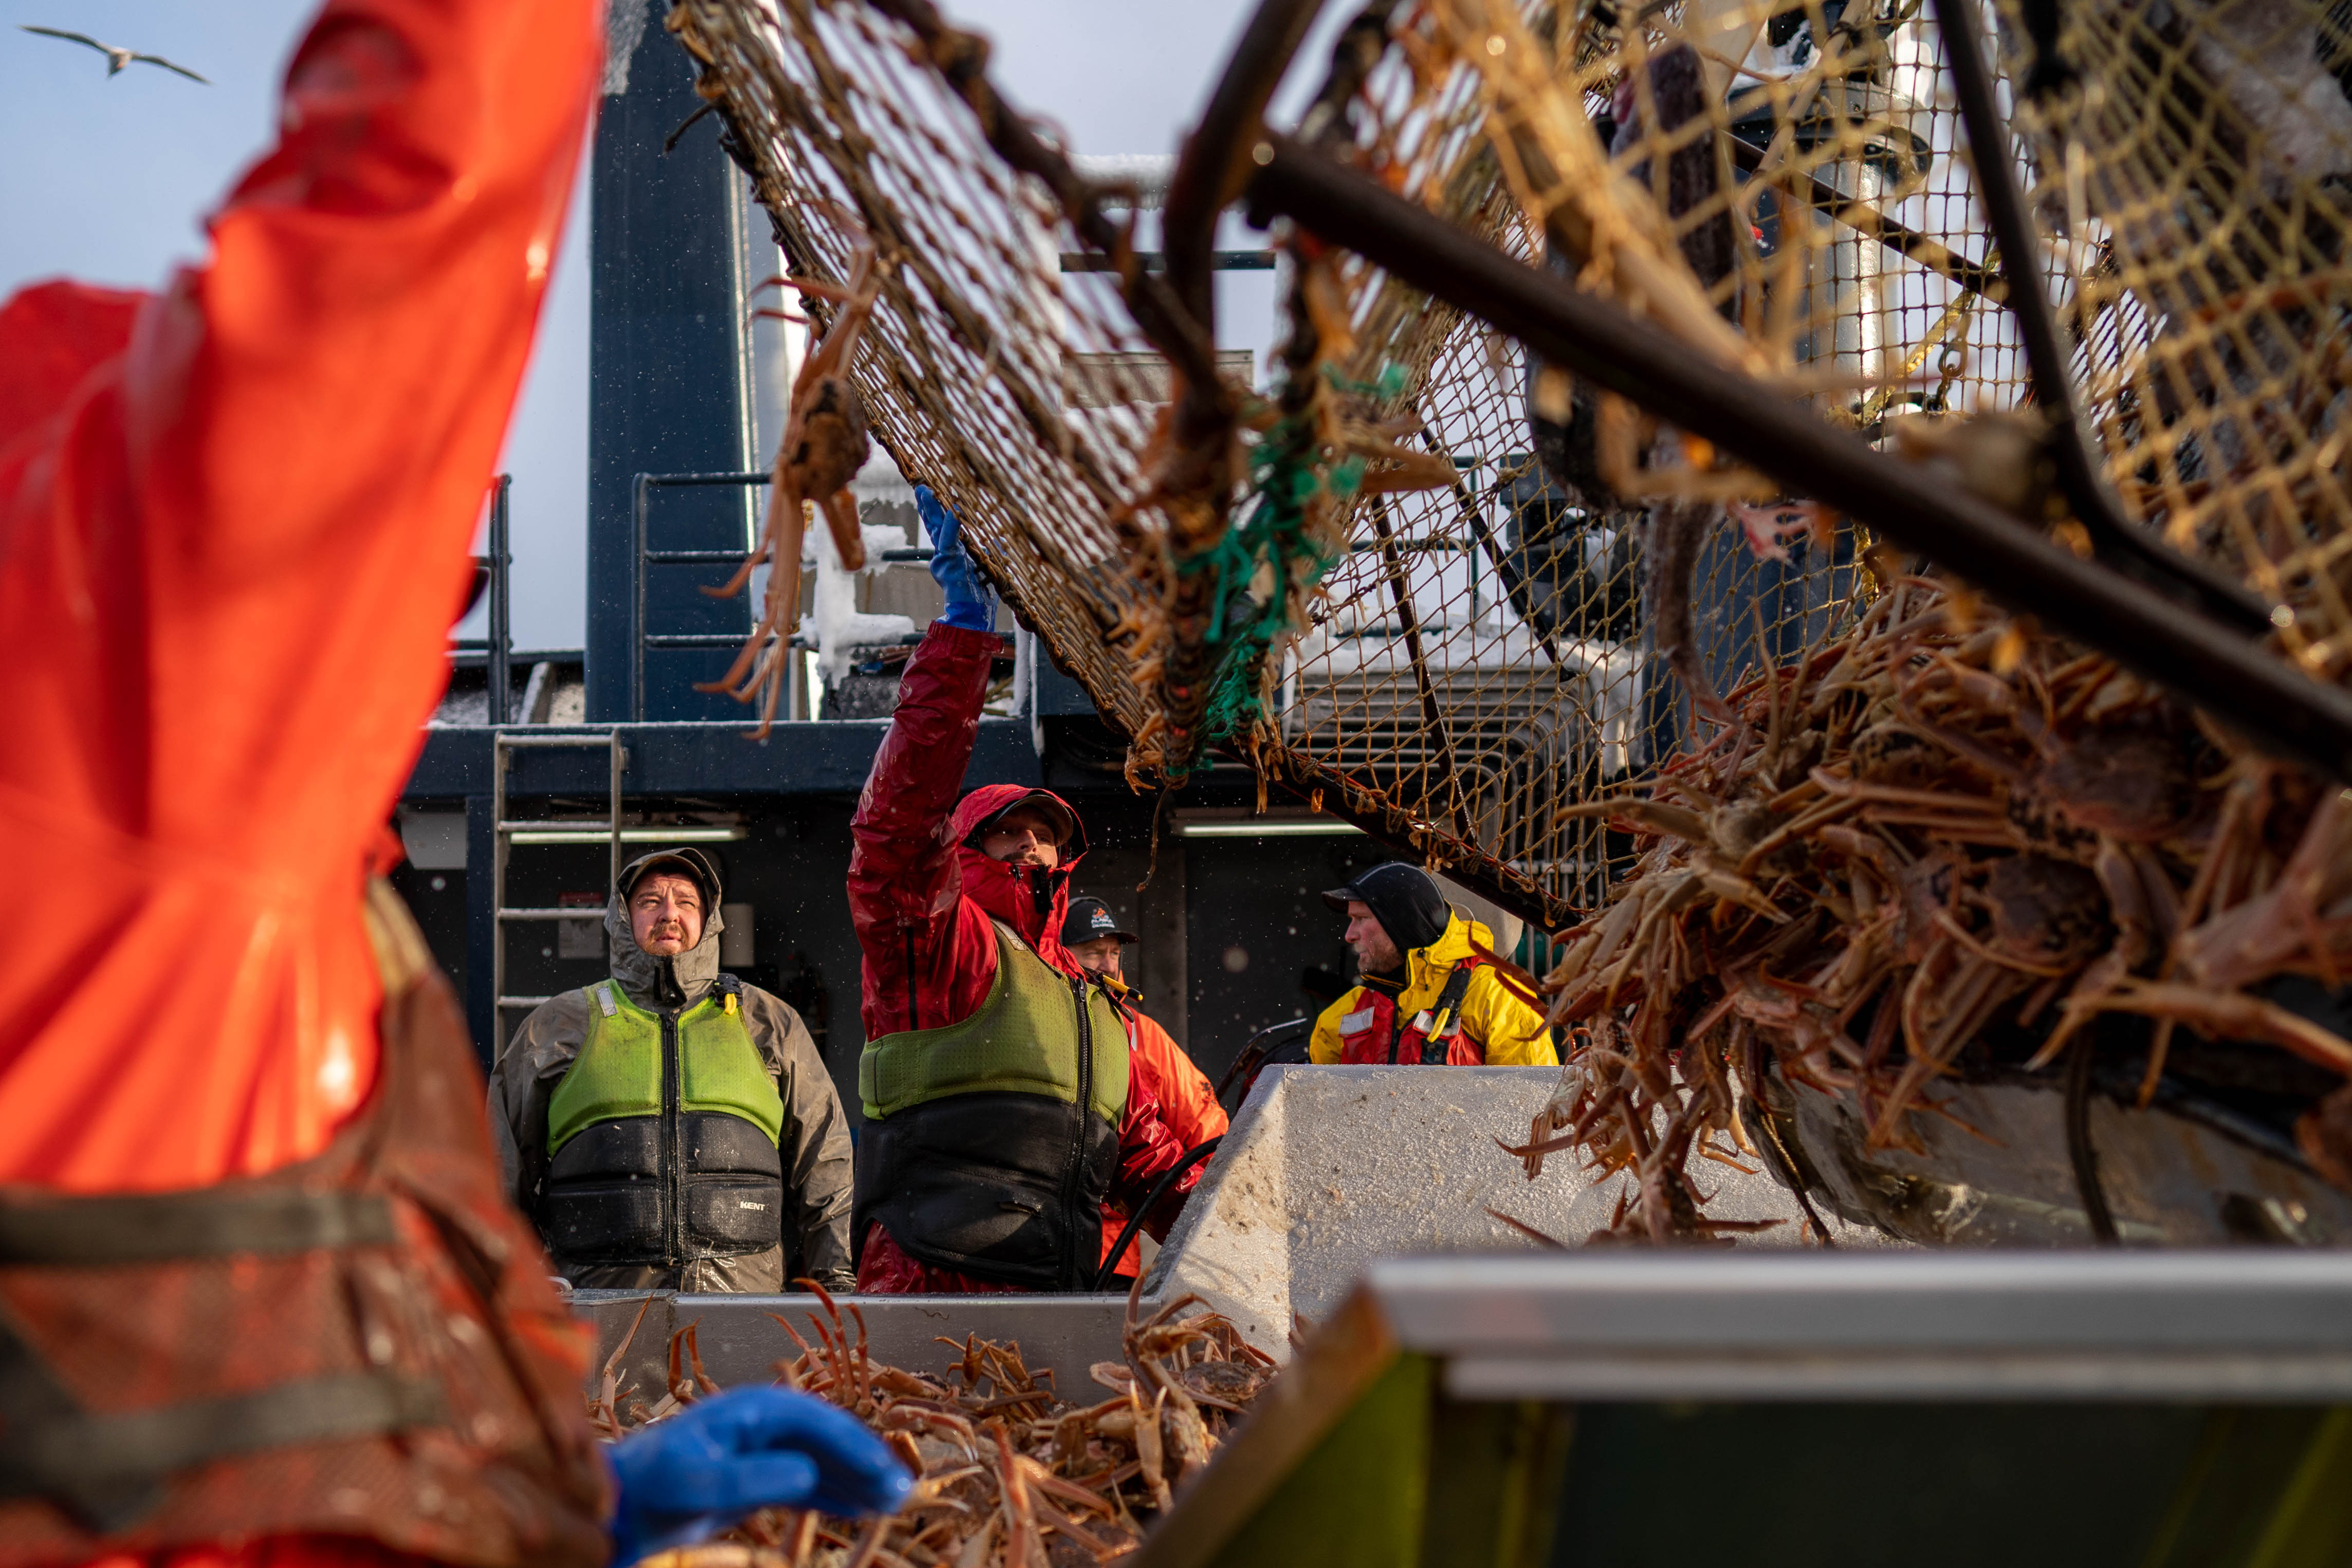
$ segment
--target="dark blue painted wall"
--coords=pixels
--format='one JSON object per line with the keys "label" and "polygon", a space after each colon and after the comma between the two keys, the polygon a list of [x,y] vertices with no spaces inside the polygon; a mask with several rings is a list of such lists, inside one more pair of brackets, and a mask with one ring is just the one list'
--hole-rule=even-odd
{"label": "dark blue painted wall", "polygon": [[[666,156],[663,141],[698,108],[692,61],[663,27],[658,0],[614,0],[646,6],[648,16],[627,69],[625,91],[603,99],[593,170],[591,405],[586,702],[590,723],[625,722],[629,713],[635,474],[744,470],[753,460],[744,439],[740,223],[731,195],[742,178],[719,148],[715,116],[696,124]],[[648,539],[655,549],[739,549],[745,544],[744,491],[730,488],[655,491]],[[727,576],[726,568],[665,566],[648,574],[646,631],[656,634],[740,632],[749,628],[748,601],[714,601],[697,591]],[[740,717],[742,710],[723,696],[693,693],[690,684],[722,674],[730,656],[724,649],[696,649],[648,654],[645,718],[656,721]]]}

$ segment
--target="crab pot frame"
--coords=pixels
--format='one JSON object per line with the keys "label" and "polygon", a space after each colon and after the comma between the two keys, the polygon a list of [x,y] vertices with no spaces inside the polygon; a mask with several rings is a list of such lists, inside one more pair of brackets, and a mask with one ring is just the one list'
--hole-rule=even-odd
{"label": "crab pot frame", "polygon": [[1476,315],[1553,361],[1803,490],[1905,548],[1948,567],[2009,609],[2041,620],[2211,710],[2286,756],[2352,782],[2352,695],[2316,682],[2186,600],[2200,590],[2193,578],[2170,576],[2168,593],[2134,573],[2082,559],[1999,508],[1878,453],[1797,402],[1727,382],[1642,320],[1472,240],[1368,178],[1272,133],[1246,193],[1259,217],[1282,216],[1380,265],[1396,277]]}
{"label": "crab pot frame", "polygon": [[[1643,502],[1548,489],[1526,421],[1542,362],[1669,420],[1843,517],[1808,545],[1767,521],[1758,541],[1792,562],[1709,545],[1696,597],[1729,609],[1698,629],[1718,687],[1832,634],[1873,588],[1860,563],[1865,533],[1915,544],[1982,588],[2175,686],[2283,752],[2340,773],[2352,716],[2334,682],[2352,654],[2344,589],[2344,344],[2338,127],[2319,115],[2305,135],[2245,88],[2285,68],[2352,78],[2343,28],[2310,0],[2283,0],[2290,26],[2314,27],[2315,66],[2280,65],[2215,20],[2069,6],[2047,40],[2016,7],[1890,0],[1864,11],[1695,0],[1624,21],[1612,6],[1473,0],[1360,11],[1295,142],[1262,135],[1263,109],[1318,5],[1271,0],[1257,11],[1181,160],[1160,225],[1167,271],[1150,270],[1118,205],[989,84],[985,47],[919,0],[833,5],[683,0],[671,17],[797,270],[835,277],[849,255],[838,209],[877,239],[887,276],[856,378],[882,446],[958,508],[982,564],[1130,745],[1139,783],[1179,777],[1213,746],[1550,930],[1602,904],[1628,849],[1594,821],[1546,825],[1560,800],[1643,783],[1691,736],[1691,715],[1665,675],[1642,583]],[[1216,214],[1244,195],[1350,246],[1291,271],[1326,282],[1321,346],[1297,340],[1265,395],[1218,375],[1209,275]],[[1304,532],[1267,541],[1234,481],[1310,379],[1329,387],[1344,415],[1454,463],[1454,483],[1383,497],[1312,463]],[[1910,476],[1885,454],[1902,410],[1980,414],[2030,405],[2055,411],[2053,492],[2081,533],[2059,551],[1938,470]],[[1529,290],[1580,225],[1615,245],[1576,289]],[[1714,74],[1692,116],[1658,97],[1685,46]],[[1216,645],[1236,612],[1272,616],[1258,646]],[[1730,225],[1728,261],[1686,265],[1700,230]],[[1713,158],[1696,195],[1675,183]]]}
{"label": "crab pot frame", "polygon": [[[1205,119],[1196,138],[1261,225],[1281,219],[1344,253],[1336,271],[1357,337],[1328,371],[1379,410],[1409,414],[1475,478],[1455,495],[1356,503],[1349,531],[1427,537],[1468,557],[1453,587],[1387,552],[1379,575],[1412,582],[1417,615],[1398,605],[1405,658],[1357,656],[1323,630],[1337,610],[1369,618],[1379,578],[1339,566],[1280,670],[1278,729],[1245,748],[1257,766],[1448,866],[1476,865],[1534,920],[1594,908],[1628,860],[1594,825],[1547,835],[1545,777],[1571,792],[1638,782],[1690,735],[1648,638],[1649,589],[1613,563],[1567,617],[1546,624],[1531,602],[1565,577],[1536,551],[1497,448],[1522,411],[1515,386],[1482,389],[1475,337],[1516,344],[1532,414],[1535,367],[1547,362],[1664,421],[1878,537],[1946,566],[1991,596],[2181,692],[2273,752],[2344,779],[2352,706],[2331,676],[2340,511],[2312,448],[2345,456],[2326,393],[2346,331],[2338,311],[2247,289],[2248,276],[2320,267],[2339,249],[2345,204],[2289,182],[2314,258],[2199,251],[2169,283],[2114,267],[2118,241],[2172,161],[2262,143],[2231,104],[2199,99],[2135,142],[2086,97],[2026,93],[2018,139],[2002,117],[2047,60],[2078,59],[2128,75],[2132,61],[2225,48],[2182,22],[2163,40],[2115,9],[2071,11],[2054,45],[2008,9],[1995,37],[1971,0],[1875,7],[1859,30],[1794,6],[1773,20],[1832,40],[1807,71],[1745,76],[1677,131],[1649,99],[1658,61],[1687,45],[1718,66],[1738,63],[1715,34],[1762,11],[1696,1],[1623,23],[1610,7],[1451,4],[1406,10],[1374,0],[1336,47],[1324,89],[1294,137]],[[1888,455],[1886,415],[1905,402],[1948,413],[2046,409],[2051,508],[2075,532],[2058,549],[2042,526]],[[1557,214],[1579,203],[1540,122],[1549,114],[1617,137],[1589,186],[1646,177],[1672,221],[1630,285],[1623,257],[1591,251],[1581,286],[1538,264],[1569,241]],[[1762,608],[1769,664],[1813,644],[1869,585],[1832,567],[1828,593],[1758,583],[1781,569],[1710,558],[1694,596]],[[1767,221],[1780,232],[1738,252],[1708,299],[1737,322],[1713,340],[1641,298],[1685,269],[1693,231],[1721,214]],[[2280,476],[2244,462],[2226,486],[2150,486],[2158,405],[2191,443],[2285,423],[2273,449],[2303,448]],[[1479,616],[1482,557],[1532,635],[1518,644],[1430,630]],[[2247,392],[2243,333],[2273,347],[2300,328],[2321,334],[2275,383]],[[1569,497],[1583,539],[1642,533],[1641,507],[1594,492]],[[1711,144],[1720,165],[1709,193],[1681,209],[1656,165]],[[1751,627],[1734,612],[1707,656],[1719,688],[1755,668]],[[2229,283],[2240,290],[2186,337],[2151,309],[2163,287],[2209,302]],[[1631,603],[1640,636],[1622,639],[1623,667],[1593,659],[1590,633]],[[2275,176],[2260,201],[2241,178],[2231,193],[2268,234],[2287,224]],[[1843,401],[1788,372],[1825,364],[1868,371]],[[1587,225],[1656,218],[1622,193],[1584,204]],[[1822,287],[1881,267],[1899,305]],[[2074,250],[2053,252],[2050,214],[2072,189]],[[2091,125],[2104,125],[2086,213],[2080,155]],[[2289,486],[2306,507],[2298,532],[2263,497]],[[2300,4],[2287,8],[2327,42],[2341,25]],[[1912,392],[1941,342],[1946,365],[1928,398]],[[1373,391],[1384,366],[1410,371],[1403,392]],[[1237,53],[1230,70],[1257,78],[1272,68]]]}

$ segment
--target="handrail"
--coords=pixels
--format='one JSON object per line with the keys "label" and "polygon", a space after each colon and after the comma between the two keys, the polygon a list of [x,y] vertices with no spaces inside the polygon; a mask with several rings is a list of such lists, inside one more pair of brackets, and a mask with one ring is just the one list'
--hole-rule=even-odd
{"label": "handrail", "polygon": [[[665,474],[638,473],[633,478],[633,505],[635,548],[632,591],[630,714],[632,722],[645,723],[645,651],[739,647],[748,632],[697,633],[649,633],[646,630],[646,568],[650,565],[740,566],[751,553],[747,550],[656,550],[647,548],[648,492],[653,488],[730,486],[754,486],[772,482],[768,472]],[[886,564],[924,564],[931,560],[935,552],[927,546],[884,549],[879,559]],[[790,644],[797,650],[808,646],[795,636]]]}
{"label": "handrail", "polygon": [[[635,552],[631,569],[632,590],[630,714],[633,722],[645,722],[645,652],[649,641],[646,634],[646,568],[648,564],[738,564],[747,558],[748,552],[691,551],[649,552],[646,540],[649,492],[655,487],[759,486],[772,483],[772,475],[765,471],[655,474],[641,472],[633,476],[633,513]],[[724,646],[740,644],[749,630],[743,634],[664,634],[660,646]],[[679,644],[674,637],[686,635],[713,639]]]}
{"label": "handrail", "polygon": [[452,651],[483,651],[486,655],[487,689],[486,722],[494,727],[507,722],[512,648],[510,622],[510,473],[496,476],[490,488],[486,561],[491,577],[488,587],[488,636],[481,638],[452,638],[447,644]]}

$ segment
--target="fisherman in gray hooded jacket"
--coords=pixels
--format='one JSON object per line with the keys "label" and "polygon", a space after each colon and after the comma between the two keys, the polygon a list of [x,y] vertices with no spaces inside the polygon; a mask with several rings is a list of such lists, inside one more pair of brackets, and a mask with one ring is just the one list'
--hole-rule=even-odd
{"label": "fisherman in gray hooded jacket", "polygon": [[853,1157],[845,1115],[834,1086],[799,1016],[779,998],[719,971],[720,881],[709,857],[691,848],[646,854],[623,869],[605,915],[612,977],[555,998],[530,1013],[504,1048],[489,1079],[489,1118],[514,1201],[536,1221],[560,1271],[576,1287],[759,1293],[783,1290],[788,1236],[802,1272],[833,1290],[855,1287],[849,1249]]}

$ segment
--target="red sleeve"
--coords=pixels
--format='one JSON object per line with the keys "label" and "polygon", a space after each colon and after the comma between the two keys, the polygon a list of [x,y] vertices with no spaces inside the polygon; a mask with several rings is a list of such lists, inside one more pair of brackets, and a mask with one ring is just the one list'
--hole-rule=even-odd
{"label": "red sleeve", "polygon": [[438,1568],[430,1559],[401,1553],[364,1538],[320,1534],[234,1539],[139,1552],[118,1552],[91,1560],[90,1568]]}
{"label": "red sleeve", "polygon": [[862,955],[862,1009],[866,1038],[957,1022],[977,1010],[994,977],[997,952],[993,928],[984,913],[962,896],[961,867],[949,824],[978,736],[990,664],[1001,643],[994,632],[967,631],[934,622],[902,674],[898,705],[854,816],[847,891]]}
{"label": "red sleeve", "polygon": [[289,67],[278,146],[242,181],[212,225],[212,257],[141,307],[126,345],[85,372],[53,417],[0,442],[0,667],[9,671],[10,722],[0,729],[0,863],[71,867],[76,894],[21,925],[0,963],[0,1176],[79,1190],[189,1186],[275,1167],[320,1148],[373,1084],[380,996],[359,900],[366,851],[389,814],[446,677],[446,637],[470,570],[466,558],[529,350],[598,77],[602,8],[578,0],[330,0]]}
{"label": "red sleeve", "polygon": [[[1130,1052],[1129,1097],[1120,1130],[1120,1164],[1110,1196],[1127,1213],[1144,1199],[1153,1184],[1180,1160],[1189,1148],[1168,1122],[1161,1095],[1161,1075],[1141,1053]],[[1191,1166],[1145,1219],[1145,1228],[1157,1239],[1163,1239],[1186,1196],[1198,1185],[1205,1161]]]}

